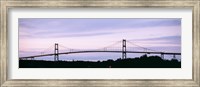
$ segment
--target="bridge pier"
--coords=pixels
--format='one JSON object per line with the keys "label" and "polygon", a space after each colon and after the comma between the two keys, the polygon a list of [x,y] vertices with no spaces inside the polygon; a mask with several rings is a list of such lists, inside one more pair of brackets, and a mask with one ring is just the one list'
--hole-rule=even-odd
{"label": "bridge pier", "polygon": [[59,57],[58,53],[59,53],[58,47],[58,43],[55,43],[55,44],[54,57],[54,61],[59,61]]}
{"label": "bridge pier", "polygon": [[122,44],[122,59],[126,59],[127,55],[126,57],[126,41],[127,40],[123,39]]}
{"label": "bridge pier", "polygon": [[161,58],[164,59],[164,55],[165,54],[161,53]]}
{"label": "bridge pier", "polygon": [[31,60],[34,60],[34,57],[32,57]]}
{"label": "bridge pier", "polygon": [[173,59],[176,59],[176,55],[174,53],[173,55]]}

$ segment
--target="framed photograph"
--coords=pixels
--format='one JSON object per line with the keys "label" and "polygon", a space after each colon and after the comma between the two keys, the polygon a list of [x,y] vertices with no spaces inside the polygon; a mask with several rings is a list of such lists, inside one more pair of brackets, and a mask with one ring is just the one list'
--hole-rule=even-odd
{"label": "framed photograph", "polygon": [[200,87],[200,56],[199,52],[200,48],[199,32],[200,0],[185,0],[181,1],[177,0],[173,1],[165,0],[160,1],[154,0],[143,1],[117,0],[113,1],[109,0],[89,0],[85,1],[79,0],[74,1],[66,0],[40,0],[42,1],[34,0],[27,1],[15,0],[5,0],[0,1],[1,7],[1,23],[1,37],[0,39],[1,43],[0,68],[1,72],[0,79],[2,87],[17,86],[51,86],[55,87],[62,86],[87,86],[85,87],[92,86],[140,86],[144,87],[149,86],[179,86]]}
{"label": "framed photograph", "polygon": [[[19,68],[181,68],[181,19],[177,18],[113,18],[18,18],[19,40]],[[113,41],[113,43],[105,46],[103,45],[108,43]],[[50,46],[45,48],[48,44]]]}

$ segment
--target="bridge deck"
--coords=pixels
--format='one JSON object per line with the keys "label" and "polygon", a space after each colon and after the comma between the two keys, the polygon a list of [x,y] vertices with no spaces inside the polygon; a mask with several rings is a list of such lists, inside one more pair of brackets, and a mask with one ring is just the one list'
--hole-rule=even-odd
{"label": "bridge deck", "polygon": [[[171,55],[181,55],[181,53],[165,52],[150,52],[136,51],[126,51],[126,53],[141,53],[154,54],[158,54]],[[58,53],[58,55],[68,54],[81,53],[88,53],[101,52],[107,52],[118,53],[122,53],[122,51],[76,51],[72,52],[66,52]],[[20,57],[20,59],[27,58],[32,58],[39,57],[48,56],[52,56],[55,54],[42,54],[40,55],[30,56],[24,57]]]}

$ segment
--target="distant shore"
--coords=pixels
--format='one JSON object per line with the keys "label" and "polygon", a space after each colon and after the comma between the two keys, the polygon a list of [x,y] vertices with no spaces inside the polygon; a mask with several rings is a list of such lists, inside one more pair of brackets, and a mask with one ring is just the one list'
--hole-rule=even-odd
{"label": "distant shore", "polygon": [[111,59],[104,61],[54,61],[36,60],[19,60],[19,68],[181,68],[181,61],[179,61],[175,59],[169,60],[165,60],[161,58],[158,56],[150,56],[142,55],[144,56],[133,58],[122,59],[112,60]]}

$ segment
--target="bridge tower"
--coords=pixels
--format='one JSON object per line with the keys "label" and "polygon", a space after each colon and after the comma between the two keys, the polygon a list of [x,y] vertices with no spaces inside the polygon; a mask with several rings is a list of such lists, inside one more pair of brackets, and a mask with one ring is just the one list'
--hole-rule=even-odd
{"label": "bridge tower", "polygon": [[59,53],[58,47],[58,43],[55,43],[55,44],[54,57],[54,61],[59,61],[59,57],[58,53]]}
{"label": "bridge tower", "polygon": [[126,59],[126,41],[127,40],[123,39],[122,44],[122,59]]}

